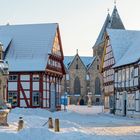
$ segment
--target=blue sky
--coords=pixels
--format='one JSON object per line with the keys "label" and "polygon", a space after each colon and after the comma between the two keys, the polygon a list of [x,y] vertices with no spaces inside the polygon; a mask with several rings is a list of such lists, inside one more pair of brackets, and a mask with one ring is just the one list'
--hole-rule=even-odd
{"label": "blue sky", "polygon": [[[107,14],[107,10],[109,7],[111,13],[114,6],[114,0],[0,0],[0,25],[7,24],[8,22],[11,24],[17,24],[40,23],[59,23],[64,53],[66,55],[75,55],[77,48],[80,55],[88,56],[92,56],[92,47],[94,44],[100,30],[103,24]],[[126,29],[140,30],[140,0],[117,0],[117,6],[118,10]]]}

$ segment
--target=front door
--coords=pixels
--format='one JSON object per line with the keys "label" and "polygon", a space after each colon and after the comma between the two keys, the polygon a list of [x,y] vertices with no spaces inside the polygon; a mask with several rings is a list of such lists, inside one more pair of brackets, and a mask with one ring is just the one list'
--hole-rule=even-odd
{"label": "front door", "polygon": [[53,83],[51,83],[51,90],[50,103],[50,111],[55,111],[56,109],[56,91],[55,84]]}

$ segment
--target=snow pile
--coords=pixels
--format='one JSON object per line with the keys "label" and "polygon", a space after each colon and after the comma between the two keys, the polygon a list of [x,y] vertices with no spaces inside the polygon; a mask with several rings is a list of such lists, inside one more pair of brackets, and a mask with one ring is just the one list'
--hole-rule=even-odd
{"label": "snow pile", "polygon": [[[138,119],[132,119],[120,117],[115,116],[101,113],[103,112],[101,107],[92,107],[91,108],[84,106],[69,106],[67,111],[63,112],[65,111],[56,112],[52,113],[46,110],[42,109],[28,109],[20,108],[13,109],[11,113],[9,115],[8,121],[10,125],[7,129],[7,127],[0,127],[0,140],[55,140],[65,140],[63,139],[70,140],[97,140],[95,139],[102,140],[106,140],[110,139],[114,140],[119,139],[124,140],[122,139],[133,140],[139,140],[140,134],[140,120]],[[54,130],[50,130],[47,125],[43,126],[43,124],[47,121],[49,117],[52,117],[53,119],[58,118],[60,119],[60,132],[55,134]],[[18,119],[21,115],[22,116],[25,122],[25,128],[19,132],[15,131],[17,130],[17,125]],[[99,108],[102,110],[98,111]]]}

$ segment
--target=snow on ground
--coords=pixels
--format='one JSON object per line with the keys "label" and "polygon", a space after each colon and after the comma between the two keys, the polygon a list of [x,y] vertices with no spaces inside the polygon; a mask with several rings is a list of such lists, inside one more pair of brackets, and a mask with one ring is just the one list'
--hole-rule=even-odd
{"label": "snow on ground", "polygon": [[[46,110],[42,109],[29,109],[19,108],[13,109],[9,115],[8,120],[10,126],[8,127],[0,127],[0,140],[90,140],[110,140],[108,139],[117,140],[139,140],[140,138],[140,119],[135,119],[123,117],[121,117],[103,113],[103,108],[101,107],[92,107],[80,106],[76,106],[72,105],[74,106],[69,106],[67,111],[61,111],[52,113]],[[47,125],[43,126],[43,124],[47,121],[49,117],[52,117],[53,119],[58,118],[60,119],[60,132],[55,133],[54,130],[50,130]],[[25,122],[25,128],[17,133],[17,125],[18,119],[21,115],[22,116]]]}

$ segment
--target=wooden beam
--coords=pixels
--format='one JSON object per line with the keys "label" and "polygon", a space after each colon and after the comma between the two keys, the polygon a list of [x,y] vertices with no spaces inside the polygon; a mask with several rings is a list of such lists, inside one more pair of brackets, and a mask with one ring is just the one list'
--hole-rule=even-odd
{"label": "wooden beam", "polygon": [[27,106],[28,108],[29,106],[29,104],[26,96],[23,88],[20,82],[19,81],[19,86],[20,90],[22,93]]}

